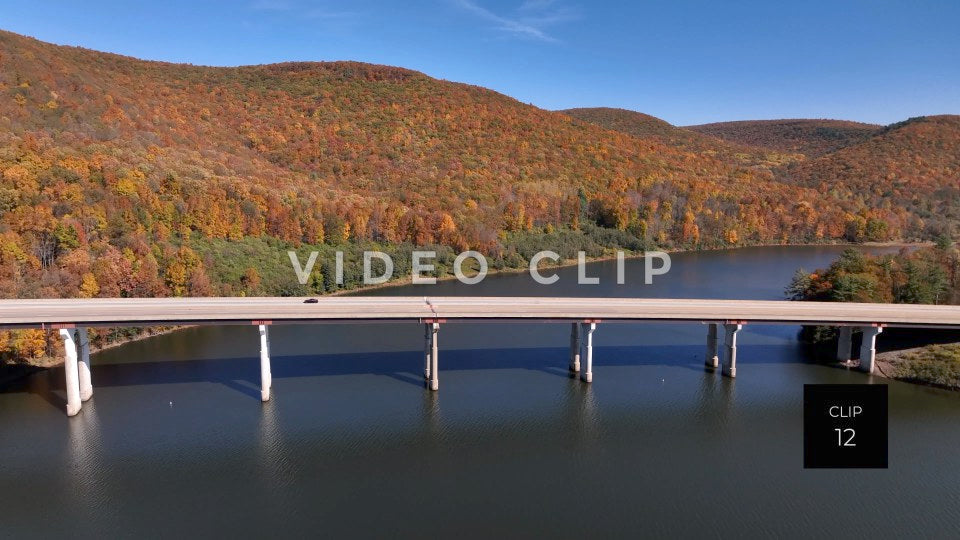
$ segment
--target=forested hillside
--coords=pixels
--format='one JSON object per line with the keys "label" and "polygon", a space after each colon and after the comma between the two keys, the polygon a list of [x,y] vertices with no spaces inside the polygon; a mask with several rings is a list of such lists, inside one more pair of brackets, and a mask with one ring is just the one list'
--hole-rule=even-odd
{"label": "forested hillside", "polygon": [[735,143],[785,152],[803,154],[809,157],[817,157],[866,140],[882,128],[882,126],[841,120],[809,119],[787,119],[779,120],[734,121],[688,126],[685,129]]}
{"label": "forested hillside", "polygon": [[[289,248],[347,252],[350,259],[365,246],[403,254],[418,246],[441,246],[444,254],[472,247],[489,255],[492,266],[518,266],[538,248],[570,254],[581,248],[595,255],[610,247],[700,248],[762,243],[837,241],[866,222],[889,238],[913,239],[928,232],[923,201],[906,208],[899,205],[900,187],[943,185],[941,174],[955,174],[955,157],[902,155],[911,162],[876,161],[883,171],[855,176],[810,162],[793,167],[786,181],[777,171],[795,158],[767,150],[745,149],[697,134],[689,138],[661,125],[657,135],[616,131],[530,106],[484,88],[438,80],[410,70],[350,62],[285,64],[218,68],[151,62],[77,48],[54,45],[0,31],[0,297],[28,297],[309,294],[336,290],[326,265],[306,287],[298,284],[285,254]],[[872,190],[867,198],[840,185],[824,190],[824,173],[844,175]],[[40,345],[0,337],[0,350],[32,356]],[[916,151],[954,151],[934,140],[915,143]],[[918,130],[925,138],[946,135]]]}
{"label": "forested hillside", "polygon": [[[946,115],[915,118],[885,127],[841,121],[823,120],[746,121],[694,126],[688,129],[715,135],[725,141],[703,135],[693,139],[680,134],[685,131],[653,117],[616,109],[576,109],[566,112],[591,123],[642,137],[669,141],[672,145],[703,154],[720,156],[728,162],[746,164],[768,172],[778,181],[794,186],[812,188],[824,195],[822,201],[848,210],[844,224],[829,222],[817,232],[826,238],[841,238],[853,242],[917,238],[928,239],[955,234],[960,214],[960,115]],[[798,152],[794,154],[775,154],[773,149]],[[739,143],[760,145],[751,147]]]}
{"label": "forested hillside", "polygon": [[574,118],[609,129],[625,133],[646,140],[653,140],[700,155],[718,157],[729,163],[764,169],[769,169],[803,158],[801,155],[727,141],[717,137],[701,134],[691,130],[674,126],[663,120],[643,113],[618,108],[578,108],[559,111]]}
{"label": "forested hillside", "polygon": [[[866,219],[850,221],[847,237],[854,241],[896,238],[917,230],[925,239],[955,234],[960,212],[960,116],[944,115],[913,119],[886,127],[865,141],[818,158],[789,165],[778,175],[783,181],[815,189],[844,201],[856,201],[878,210]],[[898,218],[890,220],[890,213],[899,214]]]}

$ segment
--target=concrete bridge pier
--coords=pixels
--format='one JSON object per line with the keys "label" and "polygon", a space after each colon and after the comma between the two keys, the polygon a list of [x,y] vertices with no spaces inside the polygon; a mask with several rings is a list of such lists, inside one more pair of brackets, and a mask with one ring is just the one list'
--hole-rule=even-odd
{"label": "concrete bridge pier", "polygon": [[581,342],[580,331],[580,323],[571,323],[570,350],[570,359],[569,370],[574,373],[578,373],[580,370]]}
{"label": "concrete bridge pier", "polygon": [[74,416],[78,414],[82,405],[82,401],[80,397],[80,389],[78,369],[78,355],[77,348],[74,338],[74,329],[60,329],[60,336],[64,343],[65,351],[65,362],[64,366],[66,387],[67,401],[66,411],[68,416]]}
{"label": "concrete bridge pier", "polygon": [[424,384],[428,385],[431,378],[432,348],[432,335],[431,324],[424,324],[424,356],[425,360],[424,367]]}
{"label": "concrete bridge pier", "polygon": [[439,387],[438,374],[438,343],[439,323],[432,323],[431,334],[431,341],[430,380],[430,389],[433,391],[437,391]]}
{"label": "concrete bridge pier", "polygon": [[724,344],[725,352],[722,370],[723,375],[734,379],[736,375],[736,367],[737,345],[736,346],[737,335],[742,328],[742,324],[725,324],[725,337]]}
{"label": "concrete bridge pier", "polygon": [[269,346],[269,335],[267,325],[259,324],[260,348],[260,362],[261,384],[261,398],[262,402],[266,402],[270,400],[271,395],[272,381]]}
{"label": "concrete bridge pier", "polygon": [[850,326],[841,326],[839,329],[837,354],[836,359],[841,362],[848,362],[851,360],[852,352],[852,336],[854,328]]}
{"label": "concrete bridge pier", "polygon": [[876,338],[882,331],[882,326],[872,326],[868,327],[861,327],[863,338],[861,346],[859,370],[871,374],[873,373],[875,368],[876,342]]}
{"label": "concrete bridge pier", "polygon": [[719,324],[713,323],[708,324],[708,330],[705,359],[705,366],[708,370],[713,371],[719,367],[719,349],[720,345]]}
{"label": "concrete bridge pier", "polygon": [[593,358],[592,341],[593,332],[596,330],[596,323],[583,323],[587,325],[586,340],[586,345],[585,364],[582,372],[581,373],[581,380],[588,383],[592,382],[592,362]]}
{"label": "concrete bridge pier", "polygon": [[78,328],[76,332],[79,351],[78,376],[79,384],[79,392],[81,401],[87,401],[92,397],[93,391],[91,376],[89,343],[87,330],[84,328]]}

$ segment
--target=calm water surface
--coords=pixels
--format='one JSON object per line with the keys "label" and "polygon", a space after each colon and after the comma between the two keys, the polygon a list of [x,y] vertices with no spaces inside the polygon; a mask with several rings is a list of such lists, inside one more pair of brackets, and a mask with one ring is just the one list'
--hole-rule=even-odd
{"label": "calm water surface", "polygon": [[[461,323],[441,327],[440,392],[434,394],[422,388],[422,327],[416,324],[276,326],[271,329],[275,397],[267,405],[259,402],[258,338],[254,327],[196,328],[112,349],[93,356],[94,397],[73,420],[63,415],[63,369],[41,373],[0,391],[0,537],[190,537],[201,535],[264,537],[292,534],[328,537],[518,536],[591,537],[780,535],[785,536],[957,537],[960,510],[960,395],[811,364],[795,339],[797,327],[747,326],[741,333],[736,381],[702,370],[706,327],[695,324],[649,325],[601,324],[595,334],[594,383],[586,386],[566,374],[569,325]],[[614,263],[590,265],[601,285],[575,286],[577,268],[563,269],[555,286],[538,286],[525,274],[490,277],[472,288],[455,283],[381,290],[375,294],[565,295],[779,299],[796,268],[824,267],[841,248],[790,246],[674,255],[672,272],[644,287],[640,261],[627,261],[627,285],[616,286]],[[803,470],[802,465],[802,387],[804,383],[889,383],[890,468],[886,470]]]}

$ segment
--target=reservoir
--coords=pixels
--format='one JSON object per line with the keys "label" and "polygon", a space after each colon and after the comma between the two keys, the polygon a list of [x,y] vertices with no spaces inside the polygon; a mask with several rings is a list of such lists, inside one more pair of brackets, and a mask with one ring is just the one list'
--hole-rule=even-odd
{"label": "reservoir", "polygon": [[[593,384],[585,384],[567,374],[570,324],[449,323],[440,329],[439,393],[423,389],[423,327],[412,323],[271,327],[273,398],[260,403],[258,333],[254,326],[193,328],[113,348],[92,356],[94,396],[74,419],[63,414],[63,369],[41,372],[0,389],[0,537],[157,537],[306,535],[320,537],[475,537],[802,536],[955,537],[960,513],[960,394],[815,364],[796,338],[798,326],[746,325],[739,335],[736,380],[703,370],[706,326],[698,324],[599,324],[594,336]],[[491,275],[475,286],[456,282],[378,289],[363,294],[392,295],[553,296],[780,299],[796,268],[825,268],[844,248],[823,246],[751,248],[673,254],[671,271],[644,286],[642,260],[626,260],[626,284],[617,286],[615,261],[590,264],[590,276],[600,276],[598,285],[577,285],[577,267],[562,268],[554,285],[539,285],[527,273]],[[802,397],[804,383],[868,383],[889,384],[889,470],[803,469]]]}

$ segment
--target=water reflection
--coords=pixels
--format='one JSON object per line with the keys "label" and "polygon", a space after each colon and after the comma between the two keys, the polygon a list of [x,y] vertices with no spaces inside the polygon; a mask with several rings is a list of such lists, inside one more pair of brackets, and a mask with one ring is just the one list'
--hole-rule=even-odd
{"label": "water reflection", "polygon": [[68,507],[79,531],[94,531],[100,529],[104,524],[116,522],[119,509],[116,499],[116,492],[109,483],[110,473],[112,466],[107,455],[107,449],[101,427],[101,421],[94,398],[84,402],[80,413],[65,422],[68,433],[64,450],[67,494],[73,499],[84,502]]}
{"label": "water reflection", "polygon": [[287,486],[296,480],[295,469],[290,461],[282,427],[278,418],[278,406],[275,395],[270,401],[262,403],[258,433],[258,453],[260,464],[256,469],[262,478],[262,483],[275,493],[280,493]]}
{"label": "water reflection", "polygon": [[601,425],[600,411],[597,401],[597,397],[592,384],[584,383],[577,379],[572,381],[573,385],[569,389],[568,394],[573,398],[574,410],[576,415],[577,439],[580,447],[589,448],[600,441]]}
{"label": "water reflection", "polygon": [[440,392],[430,390],[425,387],[421,401],[421,409],[423,421],[426,436],[431,440],[436,440],[442,435],[443,431],[440,403]]}
{"label": "water reflection", "polygon": [[735,411],[737,407],[736,398],[736,394],[737,380],[725,377],[722,377],[719,384],[720,394],[717,400],[717,411],[718,421],[717,423],[718,429],[723,429],[731,423]]}
{"label": "water reflection", "polygon": [[719,368],[715,371],[708,368],[704,368],[704,373],[700,380],[700,384],[697,391],[694,411],[697,417],[703,418],[714,413],[717,399],[717,390],[719,374]]}
{"label": "water reflection", "polygon": [[[276,326],[273,338],[274,395],[269,403],[259,403],[256,334],[250,327],[202,327],[105,351],[95,356],[94,397],[73,420],[63,417],[62,369],[42,373],[0,393],[0,493],[5,493],[0,537],[48,536],[235,536],[420,537],[424,535],[497,537],[535,530],[548,537],[719,536],[741,536],[761,523],[767,536],[955,536],[960,456],[949,450],[960,445],[960,395],[890,383],[890,471],[802,471],[800,410],[803,383],[866,383],[862,374],[812,365],[795,341],[796,328],[748,326],[743,330],[737,381],[703,371],[705,326],[684,324],[604,324],[595,337],[594,382],[586,385],[567,372],[569,324],[447,324],[443,330],[439,393],[423,388],[423,332],[419,324]],[[778,298],[796,268],[824,266],[840,249],[815,248],[676,255],[673,275],[650,287],[616,287],[610,279],[588,290],[531,288],[521,276],[492,277],[465,292],[483,294],[574,294]],[[841,500],[859,500],[857,512],[837,511]],[[408,287],[388,294],[414,294]]]}
{"label": "water reflection", "polygon": [[66,468],[69,472],[71,490],[84,498],[90,498],[99,484],[97,473],[101,468],[99,462],[102,451],[102,437],[95,403],[91,400],[83,403],[82,413],[72,420],[66,422],[69,435],[67,442],[65,455],[67,459]]}

